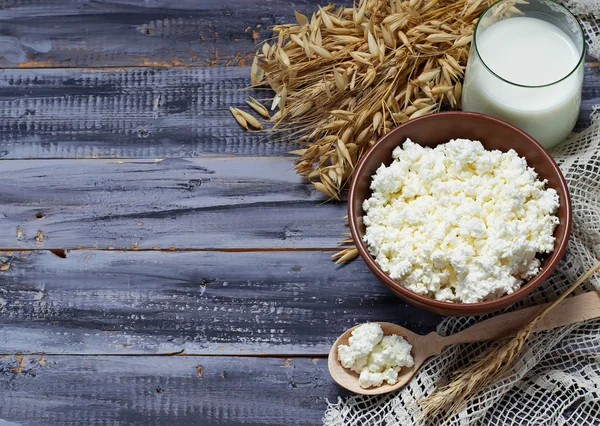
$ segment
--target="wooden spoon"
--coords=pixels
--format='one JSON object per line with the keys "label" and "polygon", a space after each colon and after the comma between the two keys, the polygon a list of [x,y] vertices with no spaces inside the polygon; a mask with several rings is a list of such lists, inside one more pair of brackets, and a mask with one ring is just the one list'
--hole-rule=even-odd
{"label": "wooden spoon", "polygon": [[[333,379],[344,388],[357,394],[372,395],[387,393],[400,389],[408,383],[426,360],[432,356],[440,354],[443,348],[454,344],[493,340],[500,338],[521,327],[536,316],[547,304],[530,307],[496,316],[476,324],[454,335],[443,337],[434,332],[424,336],[416,334],[405,328],[392,323],[380,322],[384,335],[396,334],[401,336],[412,345],[412,355],[414,359],[414,366],[410,368],[403,367],[399,372],[397,384],[392,385],[384,384],[379,387],[365,389],[359,386],[357,373],[343,367],[338,360],[337,349],[340,344],[347,344],[352,331],[358,326],[351,328],[339,337],[333,345],[328,357],[328,368]],[[594,318],[600,317],[600,292],[592,291],[568,298],[561,302],[546,316],[541,319],[533,331],[542,331]]]}

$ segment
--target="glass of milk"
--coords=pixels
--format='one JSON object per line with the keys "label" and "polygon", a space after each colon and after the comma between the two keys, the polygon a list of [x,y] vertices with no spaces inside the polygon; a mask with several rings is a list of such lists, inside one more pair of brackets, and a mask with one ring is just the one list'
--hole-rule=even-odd
{"label": "glass of milk", "polygon": [[462,96],[462,110],[480,112],[502,119],[524,130],[548,149],[557,145],[572,131],[579,113],[584,70],[585,42],[583,32],[576,18],[564,7],[550,0],[503,0],[491,5],[480,18],[475,30],[465,77]]}

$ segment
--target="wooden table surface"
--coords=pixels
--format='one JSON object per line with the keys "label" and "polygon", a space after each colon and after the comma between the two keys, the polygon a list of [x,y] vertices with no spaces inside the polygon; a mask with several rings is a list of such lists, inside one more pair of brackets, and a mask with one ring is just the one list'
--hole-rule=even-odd
{"label": "wooden table surface", "polygon": [[[345,203],[329,203],[293,173],[289,150],[296,147],[293,141],[276,142],[261,134],[243,132],[227,111],[230,105],[242,105],[248,94],[250,53],[269,33],[268,26],[293,20],[293,9],[309,14],[321,1],[169,0],[1,0],[0,5],[0,387],[0,424],[247,424],[266,425],[319,424],[327,403],[347,394],[332,382],[326,369],[326,355],[336,336],[355,324],[371,320],[395,322],[422,333],[432,331],[442,318],[402,304],[377,281],[361,260],[336,268],[329,258],[344,230]],[[579,130],[587,125],[592,104],[600,103],[599,64],[587,63]],[[268,98],[267,91],[254,91],[255,97]]]}

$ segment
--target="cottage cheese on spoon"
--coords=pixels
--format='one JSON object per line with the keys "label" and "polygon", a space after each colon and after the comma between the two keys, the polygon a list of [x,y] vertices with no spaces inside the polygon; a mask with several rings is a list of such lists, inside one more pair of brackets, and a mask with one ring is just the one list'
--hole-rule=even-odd
{"label": "cottage cheese on spoon", "polygon": [[558,195],[554,189],[545,187],[546,182],[539,180],[535,171],[513,149],[506,153],[485,150],[480,142],[460,139],[450,141],[433,149],[420,146],[409,139],[393,151],[394,162],[389,166],[382,165],[375,174],[371,185],[372,196],[364,202],[366,232],[364,240],[377,263],[393,279],[416,293],[445,301],[473,303],[494,299],[517,290],[523,282],[539,273],[541,263],[536,254],[552,252],[554,245],[554,230],[559,221],[556,215],[559,204]]}
{"label": "cottage cheese on spoon", "polygon": [[351,370],[359,374],[359,385],[364,388],[381,386],[385,382],[391,385],[396,384],[401,367],[411,367],[415,364],[411,354],[412,346],[399,335],[392,335],[384,336],[381,325],[377,323],[366,323],[356,328],[349,339],[349,345],[339,345],[338,350],[338,359],[343,367]]}

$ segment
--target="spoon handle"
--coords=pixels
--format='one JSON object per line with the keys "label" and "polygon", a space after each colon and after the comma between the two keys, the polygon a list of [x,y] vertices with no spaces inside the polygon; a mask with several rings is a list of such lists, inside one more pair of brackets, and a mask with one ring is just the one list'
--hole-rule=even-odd
{"label": "spoon handle", "polygon": [[[519,310],[496,316],[476,324],[456,334],[442,338],[440,342],[442,347],[454,344],[491,340],[500,338],[519,328],[535,317],[548,303]],[[547,315],[540,320],[535,327],[533,331],[542,331],[594,318],[600,317],[600,291],[591,291],[576,296],[570,297],[561,302]]]}

